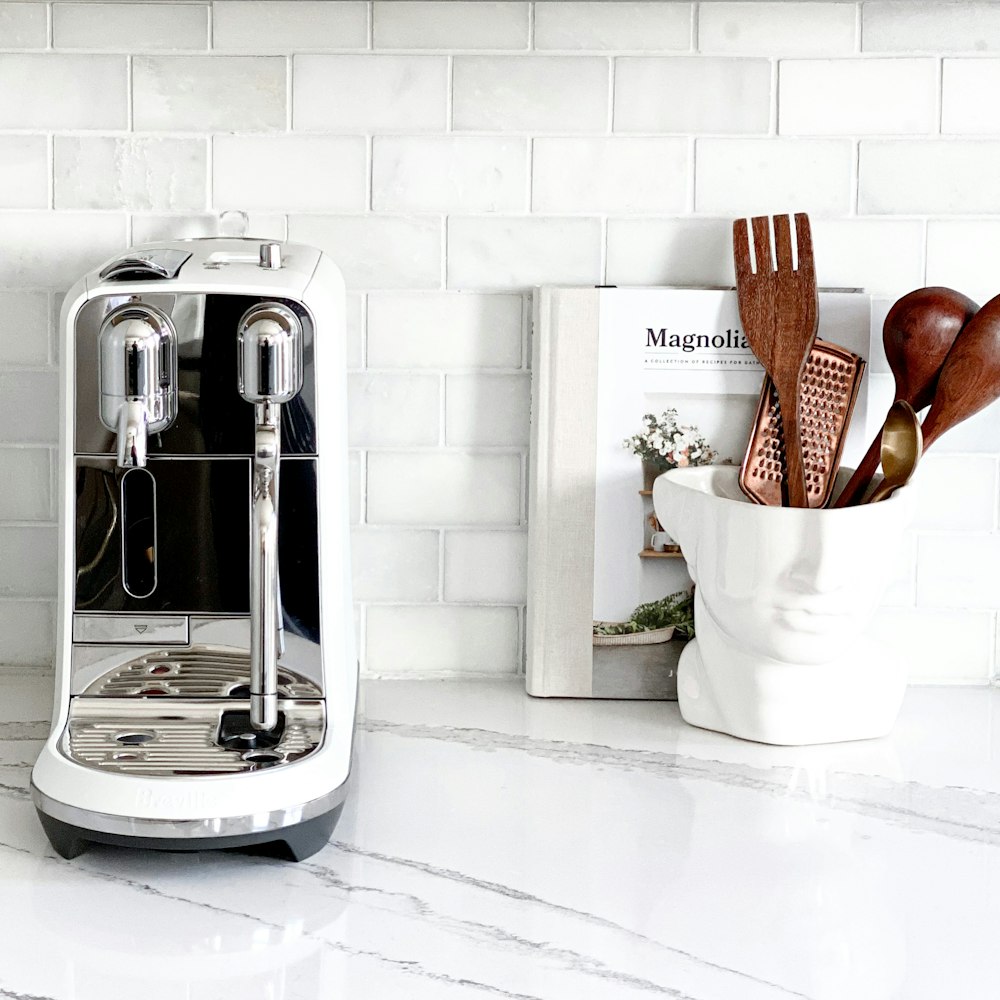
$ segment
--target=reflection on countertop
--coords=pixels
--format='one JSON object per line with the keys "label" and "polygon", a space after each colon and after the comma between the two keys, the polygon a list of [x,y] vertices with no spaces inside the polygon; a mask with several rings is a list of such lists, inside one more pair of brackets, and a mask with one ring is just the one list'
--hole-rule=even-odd
{"label": "reflection on countertop", "polygon": [[518,679],[365,682],[351,797],[330,846],[300,866],[236,853],[173,854],[96,848],[72,863],[55,857],[41,831],[27,792],[31,764],[46,733],[52,677],[0,673],[0,893],[7,917],[0,941],[0,997],[86,1000],[116,997],[265,1000],[511,997],[526,1000],[598,1000],[649,997],[737,1000],[994,997],[995,944],[1000,925],[1000,690],[958,688],[912,688],[894,733],[884,740],[810,748],[776,748],[747,743],[685,726],[672,703],[530,700]]}

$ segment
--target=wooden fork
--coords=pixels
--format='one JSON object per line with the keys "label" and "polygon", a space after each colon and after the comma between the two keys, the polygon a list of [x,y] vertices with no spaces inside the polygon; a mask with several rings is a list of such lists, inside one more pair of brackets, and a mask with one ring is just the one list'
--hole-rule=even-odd
{"label": "wooden fork", "polygon": [[733,226],[733,247],[740,315],[744,333],[753,352],[773,381],[777,393],[785,447],[786,468],[784,477],[783,506],[808,507],[800,428],[800,385],[803,372],[815,339],[818,325],[818,304],[809,218],[805,213],[796,213],[795,218],[797,266],[793,267],[789,215],[773,216],[776,267],[772,265],[769,218],[764,216],[751,219],[756,265],[752,262],[746,219],[737,219]]}

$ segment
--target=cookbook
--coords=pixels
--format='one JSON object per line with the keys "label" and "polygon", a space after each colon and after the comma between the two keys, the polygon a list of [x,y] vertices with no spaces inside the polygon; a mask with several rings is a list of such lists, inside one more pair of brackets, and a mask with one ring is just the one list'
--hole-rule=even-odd
{"label": "cookbook", "polygon": [[[633,639],[608,642],[594,632],[622,631],[613,625],[630,621],[636,610],[691,588],[683,555],[663,540],[633,439],[651,426],[645,418],[675,413],[679,424],[691,431],[683,441],[706,441],[714,461],[742,462],[761,389],[763,371],[743,337],[735,290],[714,288],[542,287],[535,292],[533,314],[531,429],[528,526],[527,691],[534,696],[669,699],[676,697],[676,664],[685,641],[683,628],[669,640],[646,644]],[[871,298],[857,290],[820,291],[819,337],[868,358],[871,339]],[[842,459],[847,465],[864,453],[868,376],[864,376]],[[674,458],[680,465],[706,458],[699,445],[687,445]]]}

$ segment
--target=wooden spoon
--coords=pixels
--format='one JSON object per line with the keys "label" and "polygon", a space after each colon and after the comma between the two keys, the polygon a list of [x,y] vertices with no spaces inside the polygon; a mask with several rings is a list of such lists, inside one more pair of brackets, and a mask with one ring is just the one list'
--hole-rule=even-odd
{"label": "wooden spoon", "polygon": [[890,409],[881,433],[881,462],[884,478],[867,502],[876,503],[889,497],[898,489],[909,482],[922,455],[922,435],[920,421],[912,406],[904,400],[897,400]]}
{"label": "wooden spoon", "polygon": [[[929,287],[913,291],[900,298],[890,309],[883,326],[883,342],[886,356],[895,380],[895,399],[907,401],[916,412],[931,404],[942,366],[959,333],[978,311],[978,305],[960,292],[944,287]],[[877,435],[845,488],[832,506],[842,507],[858,503],[866,491],[877,469],[880,457],[881,435]]]}
{"label": "wooden spoon", "polygon": [[973,415],[1000,397],[1000,296],[996,296],[984,305],[960,332],[948,354],[940,373],[930,410],[923,423],[923,441],[925,450],[944,433],[955,425]]}

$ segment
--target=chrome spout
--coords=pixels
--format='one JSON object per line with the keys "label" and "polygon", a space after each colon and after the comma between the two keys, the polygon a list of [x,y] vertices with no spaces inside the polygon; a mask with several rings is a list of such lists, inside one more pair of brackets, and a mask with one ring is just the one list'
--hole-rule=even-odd
{"label": "chrome spout", "polygon": [[99,337],[100,418],[105,427],[117,434],[117,464],[124,468],[146,466],[149,436],[165,430],[172,424],[177,412],[177,372],[176,333],[168,316],[157,308],[138,302],[130,302],[111,311],[105,319]]}
{"label": "chrome spout", "polygon": [[256,424],[252,492],[250,695],[250,720],[253,730],[272,731],[278,723],[277,694],[277,667],[281,643],[280,587],[278,569],[278,485],[280,450],[280,407],[300,391],[302,384],[302,327],[294,312],[279,303],[265,303],[252,307],[242,318],[239,328],[239,390],[244,399],[254,404]]}
{"label": "chrome spout", "polygon": [[122,403],[119,408],[119,418],[117,432],[117,465],[123,468],[144,467],[147,463],[149,412],[144,402],[133,398]]}

